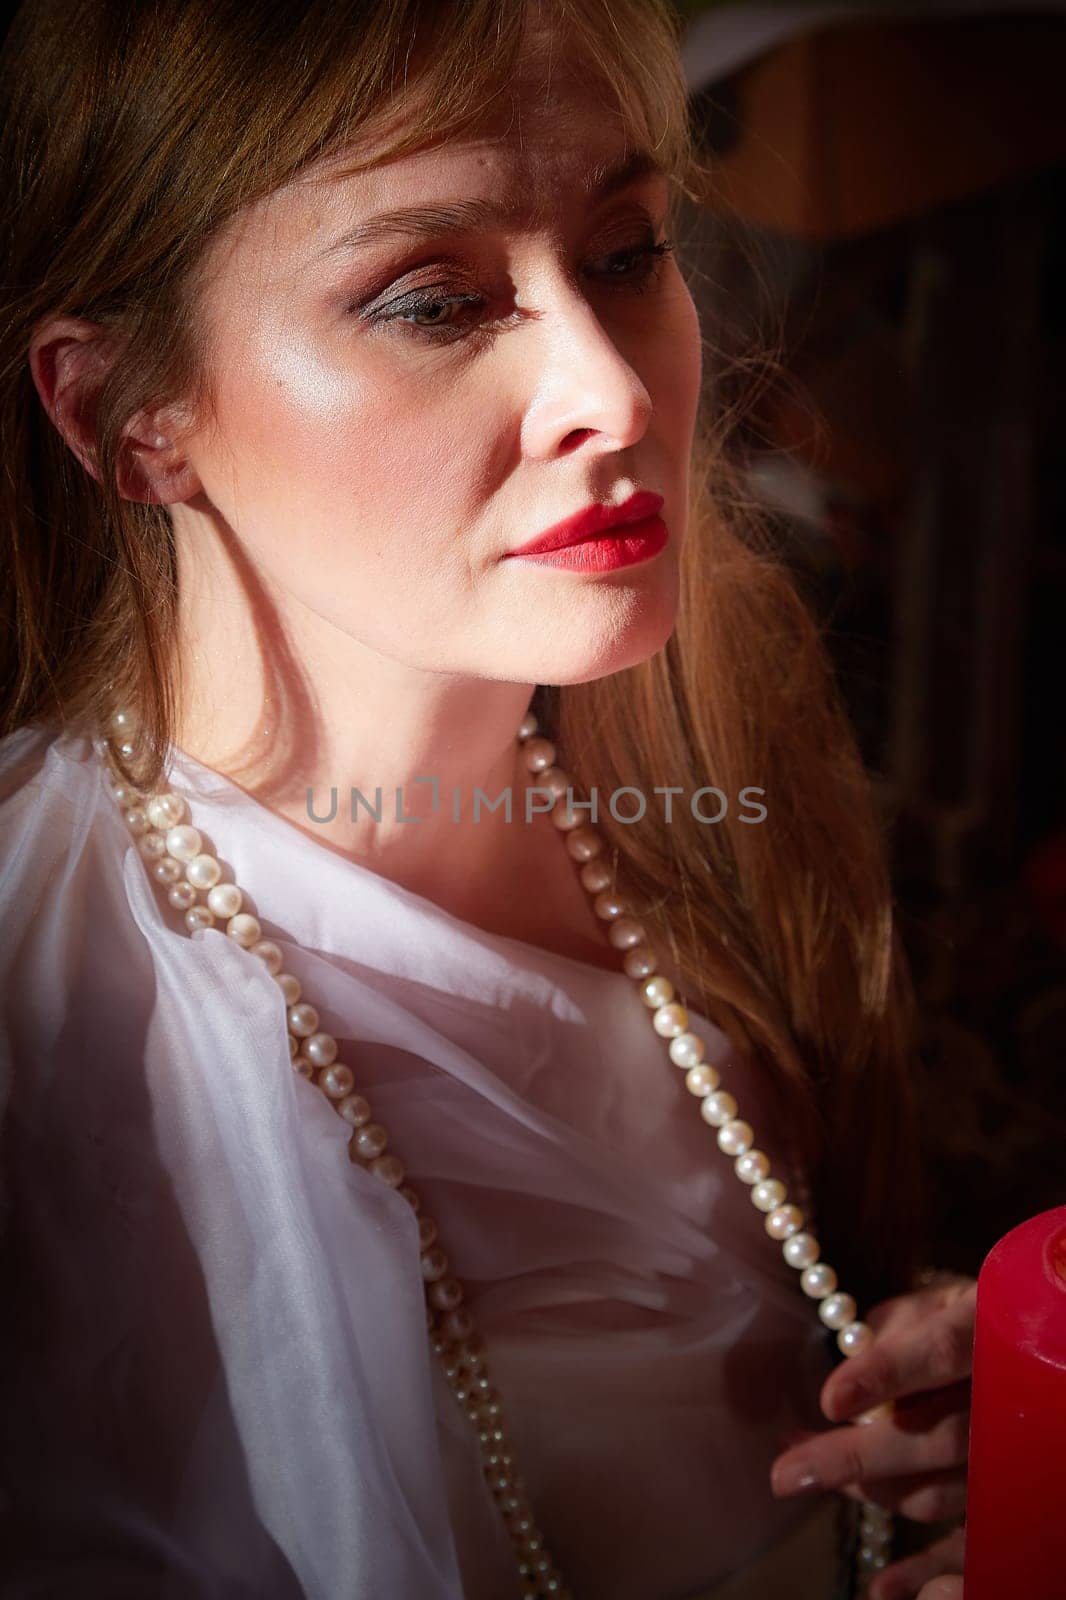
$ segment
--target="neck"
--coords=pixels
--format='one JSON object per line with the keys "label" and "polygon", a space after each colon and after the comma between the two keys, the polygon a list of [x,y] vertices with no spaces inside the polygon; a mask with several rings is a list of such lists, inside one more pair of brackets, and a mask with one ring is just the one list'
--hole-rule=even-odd
{"label": "neck", "polygon": [[[561,875],[569,865],[558,833],[545,811],[526,821],[526,791],[536,784],[517,745],[517,730],[532,698],[533,686],[420,669],[384,656],[286,596],[271,593],[260,580],[253,586],[220,542],[179,539],[178,702],[173,739],[179,748],[230,780],[316,840],[479,926],[538,939],[537,921],[558,913],[563,902],[572,927],[578,901]],[[550,876],[543,911],[531,917],[529,886],[545,870]],[[600,931],[578,912],[576,933],[583,949],[595,948]],[[487,805],[510,789],[511,815]],[[483,796],[475,821],[475,794]]]}

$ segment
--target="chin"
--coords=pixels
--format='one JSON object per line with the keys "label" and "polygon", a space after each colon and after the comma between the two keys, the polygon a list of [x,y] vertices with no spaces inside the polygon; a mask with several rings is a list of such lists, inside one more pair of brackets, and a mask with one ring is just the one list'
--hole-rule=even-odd
{"label": "chin", "polygon": [[610,606],[598,605],[591,616],[587,604],[575,603],[561,630],[546,632],[530,671],[522,674],[523,680],[559,686],[592,681],[634,667],[662,650],[675,630],[677,615],[676,578],[672,584],[642,591],[617,592]]}

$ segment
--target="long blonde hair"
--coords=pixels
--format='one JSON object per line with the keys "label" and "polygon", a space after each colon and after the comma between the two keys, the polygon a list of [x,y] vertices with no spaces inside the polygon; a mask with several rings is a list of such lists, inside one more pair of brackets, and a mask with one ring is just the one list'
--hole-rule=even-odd
{"label": "long blonde hair", "polygon": [[[509,84],[528,40],[526,7],[496,0],[31,0],[19,11],[3,51],[0,183],[8,200],[3,226],[4,294],[0,332],[0,608],[0,735],[34,720],[98,729],[118,702],[137,706],[149,754],[136,775],[147,788],[161,778],[174,714],[176,575],[172,528],[162,507],[124,500],[114,483],[118,439],[136,411],[176,396],[202,396],[206,361],[191,311],[205,246],[225,220],[323,155],[357,144],[379,114],[401,105],[397,137],[374,148],[377,162],[474,127]],[[780,1105],[810,1176],[824,1254],[862,1304],[909,1286],[921,1251],[923,1206],[915,1127],[914,1003],[898,935],[881,823],[818,629],[768,538],[732,488],[723,419],[702,416],[693,455],[679,622],[667,646],[641,665],[586,684],[538,688],[533,707],[583,789],[717,786],[731,797],[747,784],[762,787],[769,818],[755,827],[734,809],[710,826],[682,805],[625,824],[601,807],[600,825],[649,932],[668,942],[688,997],[754,1058]],[[543,0],[536,15],[562,29],[630,142],[651,149],[670,175],[674,200],[701,203],[712,180],[693,141],[679,51],[680,19],[668,0]],[[101,484],[84,472],[45,415],[28,376],[27,350],[34,327],[54,315],[86,317],[123,335],[96,414]]]}

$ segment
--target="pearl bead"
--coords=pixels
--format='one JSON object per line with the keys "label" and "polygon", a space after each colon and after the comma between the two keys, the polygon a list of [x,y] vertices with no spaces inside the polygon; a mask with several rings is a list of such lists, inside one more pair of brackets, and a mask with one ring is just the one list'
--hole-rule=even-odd
{"label": "pearl bead", "polygon": [[288,1027],[291,1032],[299,1037],[308,1038],[318,1030],[319,1017],[316,1009],[308,1003],[300,1002],[295,1005],[289,1007],[287,1013]]}
{"label": "pearl bead", "polygon": [[627,913],[628,908],[624,900],[612,891],[604,891],[596,896],[593,903],[594,912],[601,920],[610,921],[623,916]]}
{"label": "pearl bead", "polygon": [[401,1161],[395,1154],[389,1153],[376,1158],[369,1163],[369,1171],[382,1182],[391,1187],[396,1188],[401,1184],[405,1175],[405,1170]]}
{"label": "pearl bead", "polygon": [[821,1302],[818,1313],[820,1318],[827,1327],[840,1330],[846,1324],[855,1320],[857,1313],[857,1306],[853,1297],[845,1293],[833,1293],[824,1298]]}
{"label": "pearl bead", "polygon": [[706,1049],[705,1041],[697,1034],[687,1031],[679,1034],[671,1039],[668,1050],[671,1061],[683,1068],[688,1068],[696,1065],[704,1060]]}
{"label": "pearl bead", "polygon": [[110,718],[110,728],[119,738],[134,736],[138,731],[138,722],[135,714],[127,708],[117,708]]}
{"label": "pearl bead", "polygon": [[750,1124],[742,1120],[732,1120],[720,1127],[717,1138],[718,1145],[724,1153],[735,1156],[749,1149],[753,1141],[753,1130]]}
{"label": "pearl bead", "polygon": [[141,797],[137,790],[124,781],[119,780],[109,784],[110,792],[121,809],[125,810],[140,803]]}
{"label": "pearl bead", "polygon": [[365,1125],[370,1120],[371,1114],[370,1105],[364,1097],[356,1093],[347,1094],[339,1103],[337,1109],[340,1115],[352,1126],[357,1128]]}
{"label": "pearl bead", "polygon": [[649,946],[639,946],[627,952],[623,960],[623,969],[630,978],[637,980],[642,980],[655,973],[656,963],[654,953]]}
{"label": "pearl bead", "polygon": [[206,906],[194,905],[185,912],[184,921],[190,933],[214,926],[215,919],[212,913]]}
{"label": "pearl bead", "polygon": [[770,1170],[770,1161],[763,1151],[753,1149],[738,1157],[734,1165],[734,1170],[738,1178],[746,1184],[755,1184],[766,1178]]}
{"label": "pearl bead", "polygon": [[125,740],[118,745],[118,753],[121,758],[128,762],[134,758],[137,753],[135,744],[129,740]]}
{"label": "pearl bead", "polygon": [[570,831],[586,823],[589,809],[584,805],[578,811],[576,800],[574,804],[570,804],[565,801],[557,801],[551,812],[551,821],[556,828],[561,831]]}
{"label": "pearl bead", "polygon": [[351,1093],[354,1085],[354,1076],[350,1068],[340,1062],[335,1062],[322,1069],[318,1081],[320,1086],[331,1099],[342,1099]]}
{"label": "pearl bead", "polygon": [[536,787],[541,790],[546,790],[556,800],[564,796],[572,785],[572,778],[561,767],[551,766],[539,773]]}
{"label": "pearl bead", "polygon": [[432,1282],[440,1279],[446,1274],[448,1266],[448,1258],[445,1252],[439,1247],[435,1246],[421,1252],[421,1267],[423,1279],[427,1282]]}
{"label": "pearl bead", "polygon": [[279,974],[283,961],[283,955],[281,949],[273,940],[260,940],[250,947],[251,953],[257,957],[266,967],[272,976]]}
{"label": "pearl bead", "polygon": [[249,913],[241,912],[229,919],[226,929],[227,935],[243,948],[249,949],[260,939],[262,932],[258,919]]}
{"label": "pearl bead", "polygon": [[818,1262],[805,1269],[800,1277],[801,1289],[811,1298],[819,1299],[832,1293],[837,1285],[837,1275],[827,1263]]}
{"label": "pearl bead", "polygon": [[675,991],[672,982],[664,976],[656,975],[641,984],[639,992],[645,1005],[654,1010],[674,1000]]}
{"label": "pearl bead", "polygon": [[157,861],[166,857],[165,837],[157,831],[150,831],[139,837],[138,847],[145,859]]}
{"label": "pearl bead", "polygon": [[473,1320],[470,1313],[464,1306],[445,1314],[441,1322],[442,1329],[447,1336],[454,1340],[466,1339],[473,1330]]}
{"label": "pearl bead", "polygon": [[640,945],[645,938],[644,930],[639,922],[630,917],[621,917],[610,924],[607,930],[608,942],[617,949],[629,949]]}
{"label": "pearl bead", "polygon": [[169,885],[178,881],[182,876],[182,867],[180,862],[169,854],[157,860],[152,869],[152,876],[161,883]]}
{"label": "pearl bead", "polygon": [[[359,1155],[365,1160],[371,1160],[383,1154],[388,1143],[386,1130],[380,1125],[372,1122],[360,1128],[354,1136],[354,1141]],[[331,1067],[326,1072],[335,1072],[337,1067]]]}
{"label": "pearl bead", "polygon": [[298,1053],[299,1048],[297,1039],[290,1034],[287,1035],[290,1053],[290,1056],[294,1058]]}
{"label": "pearl bead", "polygon": [[133,806],[125,812],[125,820],[129,829],[136,837],[147,831],[150,825],[147,815],[143,808],[139,806]]}
{"label": "pearl bead", "polygon": [[485,1349],[485,1342],[483,1336],[479,1334],[473,1334],[466,1339],[465,1344],[460,1347],[459,1356],[463,1364],[475,1370],[482,1366]]}
{"label": "pearl bead", "polygon": [[168,891],[167,898],[170,904],[176,908],[183,911],[187,910],[196,902],[196,890],[189,882],[180,881],[173,884]]}
{"label": "pearl bead", "polygon": [[519,724],[517,735],[518,741],[524,741],[532,737],[539,727],[537,717],[531,713],[527,713]]}
{"label": "pearl bead", "polygon": [[708,1095],[716,1089],[720,1081],[719,1075],[715,1069],[702,1062],[688,1069],[685,1079],[685,1085],[689,1092],[700,1097]]}
{"label": "pearl bead", "polygon": [[785,1240],[783,1247],[783,1257],[789,1265],[797,1269],[809,1266],[818,1260],[820,1249],[819,1241],[809,1232],[797,1232]]}
{"label": "pearl bead", "polygon": [[873,1329],[861,1321],[853,1321],[844,1325],[837,1333],[837,1345],[844,1355],[850,1357],[860,1354],[867,1349],[874,1339]]}
{"label": "pearl bead", "polygon": [[287,1006],[294,1005],[299,999],[302,991],[299,981],[294,975],[287,973],[277,973],[276,981],[282,992]]}
{"label": "pearl bead", "polygon": [[326,1067],[333,1063],[337,1057],[338,1047],[336,1039],[325,1032],[318,1032],[306,1037],[303,1046],[304,1054],[319,1067]]}
{"label": "pearl bead", "polygon": [[752,1203],[759,1209],[766,1212],[770,1212],[785,1200],[787,1192],[785,1186],[779,1179],[767,1179],[756,1184],[751,1192]]}
{"label": "pearl bead", "polygon": [[192,858],[188,863],[185,870],[186,877],[198,890],[209,891],[219,881],[222,869],[217,859],[205,852]]}
{"label": "pearl bead", "polygon": [[216,916],[231,920],[240,910],[243,900],[243,893],[235,883],[219,883],[209,889],[207,896],[207,904]]}
{"label": "pearl bead", "polygon": [[685,1007],[678,1003],[669,1003],[658,1007],[653,1013],[652,1022],[655,1032],[662,1037],[669,1038],[676,1037],[688,1029],[689,1015]]}
{"label": "pearl bead", "polygon": [[422,1250],[427,1249],[433,1244],[437,1237],[438,1231],[435,1221],[428,1217],[420,1217],[418,1225],[420,1246]]}
{"label": "pearl bead", "polygon": [[720,1127],[734,1118],[738,1109],[736,1100],[732,1095],[724,1091],[719,1090],[708,1095],[701,1101],[700,1112],[703,1119],[711,1125]]}
{"label": "pearl bead", "polygon": [[583,862],[589,861],[601,854],[604,847],[600,835],[590,826],[582,826],[569,833],[565,841],[567,851],[573,859]]}
{"label": "pearl bead", "polygon": [[541,773],[552,767],[556,759],[556,749],[549,739],[541,737],[532,737],[524,744],[523,755],[526,767],[532,773]]}
{"label": "pearl bead", "polygon": [[168,791],[153,796],[149,799],[145,808],[152,826],[164,832],[181,823],[186,811],[185,799],[178,794]]}
{"label": "pearl bead", "polygon": [[591,860],[583,866],[579,875],[583,886],[589,894],[597,893],[608,888],[613,881],[613,872],[605,860]]}
{"label": "pearl bead", "polygon": [[312,1079],[314,1072],[313,1065],[302,1056],[299,1055],[292,1059],[291,1064],[293,1071],[300,1076],[306,1079]]}
{"label": "pearl bead", "polygon": [[196,827],[186,824],[180,824],[168,828],[166,835],[166,846],[168,853],[180,861],[189,862],[202,851],[202,838]]}
{"label": "pearl bead", "polygon": [[[493,1393],[478,1400],[470,1408],[471,1419],[483,1423],[499,1423],[502,1418],[502,1405],[497,1394]],[[516,1488],[519,1482],[518,1474],[511,1474],[509,1481],[509,1487]]]}
{"label": "pearl bead", "polygon": [[765,1227],[767,1233],[774,1239],[782,1240],[797,1232],[802,1227],[805,1220],[803,1212],[796,1205],[786,1204],[774,1208],[766,1218]]}
{"label": "pearl bead", "polygon": [[448,1311],[454,1309],[463,1302],[463,1286],[453,1277],[445,1276],[432,1283],[427,1293],[430,1303],[441,1310]]}

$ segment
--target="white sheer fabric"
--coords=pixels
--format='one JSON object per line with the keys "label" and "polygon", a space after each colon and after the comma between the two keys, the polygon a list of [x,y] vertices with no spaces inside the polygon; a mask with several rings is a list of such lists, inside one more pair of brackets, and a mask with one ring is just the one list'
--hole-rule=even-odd
{"label": "white sheer fabric", "polygon": [[[0,742],[3,1237],[2,1468],[9,1513],[2,1599],[195,1597],[199,1600],[513,1600],[520,1592],[511,1548],[481,1477],[479,1447],[427,1344],[415,1217],[404,1199],[347,1160],[346,1127],[316,1089],[290,1071],[283,996],[261,963],[215,929],[189,937],[163,899],[116,808],[89,738],[32,726]],[[679,1600],[727,1585],[729,1596],[760,1595],[759,1563],[813,1515],[811,1501],[774,1501],[768,1471],[789,1426],[825,1427],[816,1396],[833,1363],[832,1343],[654,1034],[629,978],[479,930],[328,849],[180,751],[171,772],[200,828],[298,977],[421,1194],[484,1335],[536,1516],[578,1600]],[[717,1029],[696,1021],[777,1171],[784,1163],[772,1101]],[[833,1592],[829,1540],[801,1579],[808,1600]]]}

